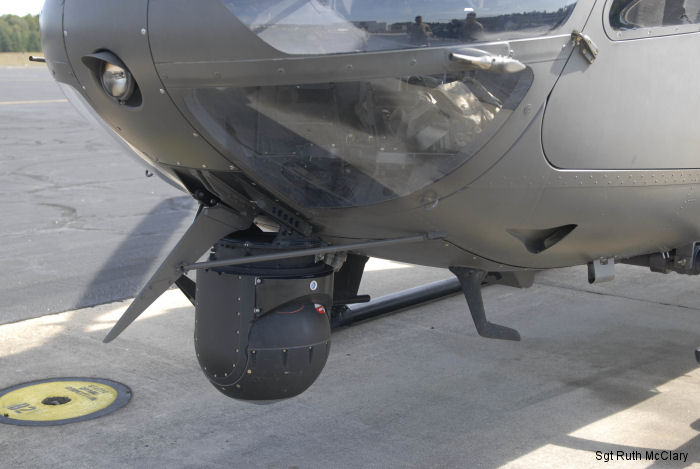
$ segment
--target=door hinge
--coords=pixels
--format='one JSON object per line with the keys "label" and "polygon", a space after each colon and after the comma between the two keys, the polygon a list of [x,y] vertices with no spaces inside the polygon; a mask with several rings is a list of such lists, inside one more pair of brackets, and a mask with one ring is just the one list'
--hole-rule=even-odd
{"label": "door hinge", "polygon": [[589,36],[578,31],[574,30],[571,36],[575,46],[578,46],[581,53],[586,60],[591,64],[595,61],[599,53],[599,49]]}

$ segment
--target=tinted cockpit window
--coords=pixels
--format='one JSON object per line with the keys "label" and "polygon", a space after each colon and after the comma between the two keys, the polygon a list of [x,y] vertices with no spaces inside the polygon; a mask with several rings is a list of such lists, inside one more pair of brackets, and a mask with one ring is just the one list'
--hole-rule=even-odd
{"label": "tinted cockpit window", "polygon": [[290,54],[326,54],[384,50],[516,39],[541,35],[558,27],[567,20],[576,4],[575,0],[320,0],[222,0],[229,10],[261,38],[277,49]]}
{"label": "tinted cockpit window", "polygon": [[700,23],[700,0],[616,0],[613,4],[610,11],[610,23],[616,29],[628,29],[647,28],[663,26],[673,26],[696,23]]}
{"label": "tinted cockpit window", "polygon": [[185,99],[187,110],[203,135],[237,166],[304,207],[347,207],[364,206],[410,195],[438,181],[471,159],[496,133],[524,98],[533,81],[532,71],[527,69],[517,73],[504,74],[481,71],[448,73],[431,76],[389,77],[353,82],[288,85],[275,86],[199,88]]}

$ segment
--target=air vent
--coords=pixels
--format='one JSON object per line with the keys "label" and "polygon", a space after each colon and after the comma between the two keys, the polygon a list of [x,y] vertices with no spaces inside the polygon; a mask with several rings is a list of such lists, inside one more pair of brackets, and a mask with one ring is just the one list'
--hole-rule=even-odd
{"label": "air vent", "polygon": [[561,241],[578,226],[574,224],[570,224],[546,229],[509,229],[507,232],[522,242],[525,247],[530,253],[537,254],[547,250]]}

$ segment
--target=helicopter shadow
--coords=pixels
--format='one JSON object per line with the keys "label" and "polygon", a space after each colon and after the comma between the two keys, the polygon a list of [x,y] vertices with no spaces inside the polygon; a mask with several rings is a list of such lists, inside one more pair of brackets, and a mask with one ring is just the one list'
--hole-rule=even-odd
{"label": "helicopter shadow", "polygon": [[163,200],[151,209],[116,248],[89,282],[73,306],[76,309],[132,298],[138,293],[164,256],[189,225],[189,221],[194,217],[195,208],[189,197],[183,196]]}

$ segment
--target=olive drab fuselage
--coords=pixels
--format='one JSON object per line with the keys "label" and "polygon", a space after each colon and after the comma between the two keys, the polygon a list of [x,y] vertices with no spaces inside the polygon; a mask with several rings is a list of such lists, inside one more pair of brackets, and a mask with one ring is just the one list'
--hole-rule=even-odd
{"label": "olive drab fuselage", "polygon": [[[41,16],[42,39],[48,67],[77,107],[101,120],[113,135],[165,179],[196,197],[206,209],[181,246],[184,257],[165,261],[173,268],[192,263],[229,230],[256,236],[262,230],[315,246],[352,246],[319,257],[338,274],[348,255],[372,256],[453,269],[467,292],[466,279],[575,265],[589,264],[592,281],[610,278],[615,261],[646,265],[657,271],[695,271],[696,241],[700,240],[700,139],[695,116],[700,100],[695,78],[700,75],[700,0],[510,0],[426,1],[312,0],[305,1],[173,0],[47,0]],[[419,236],[422,241],[375,245],[362,243]],[[158,281],[169,286],[175,273],[162,271]],[[481,316],[473,318],[485,330],[492,326]],[[254,267],[243,274],[261,279]],[[323,333],[313,343],[327,343]]]}

